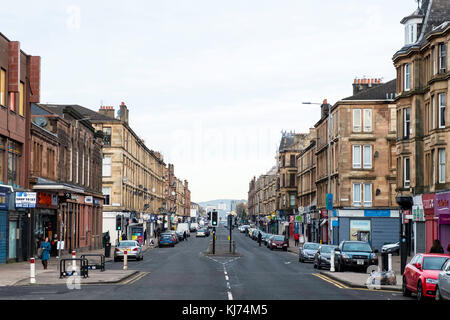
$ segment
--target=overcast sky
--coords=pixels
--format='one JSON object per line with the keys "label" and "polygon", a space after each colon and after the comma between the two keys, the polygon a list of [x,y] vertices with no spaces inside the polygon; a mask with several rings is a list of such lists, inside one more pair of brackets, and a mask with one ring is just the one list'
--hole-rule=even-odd
{"label": "overcast sky", "polygon": [[9,1],[2,3],[1,32],[11,40],[21,41],[21,49],[28,54],[41,56],[41,102],[78,104],[96,110],[101,104],[116,106],[123,100],[130,110],[130,125],[149,148],[162,152],[165,162],[174,164],[176,177],[189,180],[192,201],[198,202],[222,198],[247,199],[248,185],[251,178],[267,172],[275,163],[275,153],[283,130],[307,133],[320,118],[319,106],[300,104],[305,101],[334,103],[342,98],[352,95],[352,83],[355,77],[382,78],[386,82],[396,77],[391,57],[403,44],[403,27],[399,21],[414,11],[417,5],[415,0],[327,0],[315,1],[293,0],[200,0],[90,1],[41,0],[37,1]]}

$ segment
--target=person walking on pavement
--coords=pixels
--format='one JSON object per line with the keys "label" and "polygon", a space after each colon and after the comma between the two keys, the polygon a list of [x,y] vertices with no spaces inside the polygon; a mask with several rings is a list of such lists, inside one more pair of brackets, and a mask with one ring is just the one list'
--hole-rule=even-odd
{"label": "person walking on pavement", "polygon": [[127,240],[127,237],[125,233],[123,233],[122,236],[122,240]]}
{"label": "person walking on pavement", "polygon": [[433,244],[430,250],[430,253],[442,253],[443,255],[444,251],[444,250],[439,240],[437,239],[435,240],[434,240]]}
{"label": "person walking on pavement", "polygon": [[184,240],[188,241],[187,240],[187,232],[185,231],[184,230],[183,235]]}
{"label": "person walking on pavement", "polygon": [[42,242],[40,248],[43,248],[43,251],[41,257],[42,263],[45,271],[47,269],[48,265],[48,260],[50,259],[50,255],[51,247],[48,237],[46,237],[44,242]]}
{"label": "person walking on pavement", "polygon": [[295,242],[295,246],[298,246],[299,244],[299,236],[298,231],[296,234],[295,232],[294,238]]}
{"label": "person walking on pavement", "polygon": [[261,245],[262,239],[262,235],[260,230],[258,233],[258,241],[260,247]]}
{"label": "person walking on pavement", "polygon": [[144,245],[147,244],[147,233],[145,229],[144,234]]}

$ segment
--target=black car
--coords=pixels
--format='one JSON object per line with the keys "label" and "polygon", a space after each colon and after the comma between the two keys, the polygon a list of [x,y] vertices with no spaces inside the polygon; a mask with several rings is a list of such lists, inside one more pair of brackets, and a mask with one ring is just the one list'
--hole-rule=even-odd
{"label": "black car", "polygon": [[314,268],[320,269],[323,267],[330,268],[331,264],[332,263],[330,263],[332,250],[337,248],[337,246],[333,245],[321,245],[318,250],[314,256]]}
{"label": "black car", "polygon": [[341,272],[350,267],[362,268],[366,269],[369,265],[378,265],[378,258],[377,256],[378,250],[373,250],[369,243],[364,241],[342,241],[339,246],[339,247],[335,249],[335,267],[336,271]]}
{"label": "black car", "polygon": [[309,242],[305,242],[303,246],[299,248],[299,262],[305,262],[310,261],[310,262],[314,261],[314,256],[318,249],[319,249],[320,245],[319,243]]}

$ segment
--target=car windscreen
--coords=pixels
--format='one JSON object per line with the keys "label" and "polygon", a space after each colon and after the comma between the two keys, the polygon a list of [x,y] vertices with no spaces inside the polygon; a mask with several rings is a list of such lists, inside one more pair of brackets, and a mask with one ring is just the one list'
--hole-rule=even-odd
{"label": "car windscreen", "polygon": [[336,248],[337,247],[331,246],[324,246],[321,248],[321,252],[324,253],[331,253],[332,250]]}
{"label": "car windscreen", "polygon": [[303,247],[303,249],[310,250],[318,250],[318,249],[320,245],[321,244],[315,243],[306,243]]}
{"label": "car windscreen", "polygon": [[348,243],[344,243],[343,247],[343,251],[352,252],[372,252],[372,250],[369,244],[367,243],[354,243],[350,242]]}
{"label": "car windscreen", "polygon": [[284,241],[285,240],[284,236],[274,236],[273,239],[275,241]]}
{"label": "car windscreen", "polygon": [[119,247],[129,247],[136,246],[136,243],[133,241],[124,241],[119,243]]}
{"label": "car windscreen", "polygon": [[445,257],[424,257],[423,262],[423,269],[426,270],[441,270],[444,264],[447,260],[449,258]]}

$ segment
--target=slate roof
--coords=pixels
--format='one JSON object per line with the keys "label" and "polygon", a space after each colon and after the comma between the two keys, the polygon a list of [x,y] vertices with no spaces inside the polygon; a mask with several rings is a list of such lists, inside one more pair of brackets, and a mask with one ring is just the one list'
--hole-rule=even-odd
{"label": "slate roof", "polygon": [[89,117],[91,122],[100,121],[119,121],[120,123],[120,120],[115,119],[99,113],[93,110],[74,104],[64,104],[66,105],[58,104],[39,104],[53,111],[57,114],[61,116],[63,115],[63,112],[66,107],[70,107],[84,117]]}
{"label": "slate roof", "polygon": [[423,0],[421,7],[412,14],[402,19],[400,23],[405,23],[407,19],[419,16],[424,16],[423,24],[418,32],[418,37],[416,43],[403,46],[401,49],[394,54],[394,57],[399,54],[407,52],[409,49],[422,47],[427,41],[426,39],[428,35],[436,31],[436,28],[440,26],[444,23],[450,20],[450,0]]}
{"label": "slate roof", "polygon": [[396,90],[396,79],[387,82],[383,84],[367,89],[352,96],[343,99],[341,99],[345,101],[352,100],[391,100],[395,98]]}

